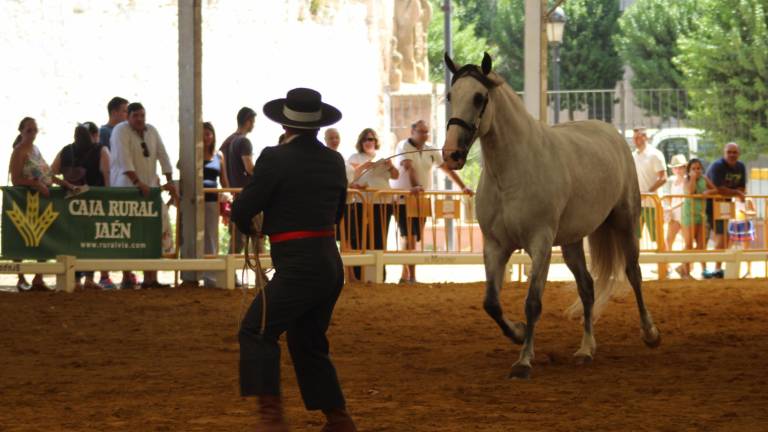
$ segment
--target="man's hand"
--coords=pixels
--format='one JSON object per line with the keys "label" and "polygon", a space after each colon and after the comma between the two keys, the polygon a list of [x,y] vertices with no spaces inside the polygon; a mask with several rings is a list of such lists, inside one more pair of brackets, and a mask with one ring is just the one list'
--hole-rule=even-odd
{"label": "man's hand", "polygon": [[468,187],[467,188],[466,186],[462,188],[462,192],[470,196],[474,196],[474,191]]}
{"label": "man's hand", "polygon": [[172,183],[166,183],[166,184],[162,186],[162,190],[165,190],[169,192],[174,206],[178,207],[180,198],[176,189],[175,185]]}
{"label": "man's hand", "polygon": [[135,184],[136,186],[139,190],[141,194],[144,198],[148,198],[150,193],[150,189],[149,186],[138,180]]}
{"label": "man's hand", "polygon": [[423,187],[419,185],[420,186],[414,186],[410,188],[411,193],[416,194],[423,192],[424,192],[424,188]]}

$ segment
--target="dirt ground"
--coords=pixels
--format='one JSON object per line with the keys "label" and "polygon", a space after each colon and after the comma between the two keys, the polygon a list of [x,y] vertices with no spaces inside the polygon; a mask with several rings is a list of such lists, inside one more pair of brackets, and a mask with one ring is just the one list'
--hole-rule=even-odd
{"label": "dirt ground", "polygon": [[[348,285],[340,299],[330,332],[332,352],[352,413],[361,431],[733,431],[768,431],[768,282],[764,281],[677,281],[645,284],[646,298],[664,338],[661,348],[651,350],[642,345],[634,300],[628,296],[614,300],[597,326],[598,349],[594,364],[576,367],[570,360],[580,341],[580,324],[565,319],[562,312],[576,294],[573,283],[548,283],[536,336],[537,359],[530,382],[505,378],[518,352],[501,334],[482,309],[483,284],[383,285]],[[175,290],[57,293],[0,293],[0,431],[254,431],[255,401],[239,398],[237,378],[238,346],[235,336],[243,298],[240,291]],[[295,430],[320,430],[321,415],[303,410],[287,350],[283,350],[283,376],[287,413]],[[518,319],[523,311],[524,286],[509,283],[502,295],[509,318]]]}

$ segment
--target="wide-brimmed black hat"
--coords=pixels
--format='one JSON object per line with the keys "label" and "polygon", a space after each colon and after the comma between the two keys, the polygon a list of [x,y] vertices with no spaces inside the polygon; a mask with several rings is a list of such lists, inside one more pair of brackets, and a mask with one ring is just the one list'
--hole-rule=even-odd
{"label": "wide-brimmed black hat", "polygon": [[341,112],[333,106],[322,102],[320,92],[307,88],[296,88],[288,91],[286,98],[272,100],[264,105],[263,112],[268,118],[282,125],[299,129],[317,129],[338,122],[342,116]]}

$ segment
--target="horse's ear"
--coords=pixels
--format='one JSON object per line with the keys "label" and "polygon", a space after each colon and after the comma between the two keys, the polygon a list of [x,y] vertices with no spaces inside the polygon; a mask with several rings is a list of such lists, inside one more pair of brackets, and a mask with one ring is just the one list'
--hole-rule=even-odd
{"label": "horse's ear", "polygon": [[453,75],[456,73],[458,69],[451,58],[450,57],[447,52],[445,52],[444,56],[444,60],[446,64],[446,65]]}
{"label": "horse's ear", "polygon": [[484,55],[481,66],[482,71],[484,75],[488,75],[490,72],[492,68],[492,60],[490,56],[486,51]]}

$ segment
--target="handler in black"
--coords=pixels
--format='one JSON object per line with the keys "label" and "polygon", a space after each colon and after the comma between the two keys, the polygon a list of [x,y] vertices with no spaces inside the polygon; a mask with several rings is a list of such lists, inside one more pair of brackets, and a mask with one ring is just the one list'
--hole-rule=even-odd
{"label": "handler in black", "polygon": [[[251,234],[253,216],[264,211],[263,234],[269,235],[275,275],[265,288],[265,294],[256,297],[246,315],[239,333],[240,347],[240,381],[242,396],[259,396],[262,431],[287,431],[283,418],[280,394],[280,349],[277,339],[285,332],[303,400],[308,410],[322,410],[328,420],[322,431],[356,431],[355,425],[345,410],[345,402],[334,367],[329,357],[329,345],[325,334],[344,281],[342,262],[335,242],[334,227],[339,222],[345,205],[347,185],[344,161],[338,153],[326,147],[316,138],[319,128],[337,122],[342,114],[335,108],[322,102],[320,93],[310,89],[299,88],[288,91],[287,98],[272,101],[264,105],[264,115],[282,125],[286,133],[285,142],[278,146],[265,148],[256,162],[251,181],[234,202],[231,217],[241,232]],[[266,324],[262,335],[262,301],[266,296]]]}

